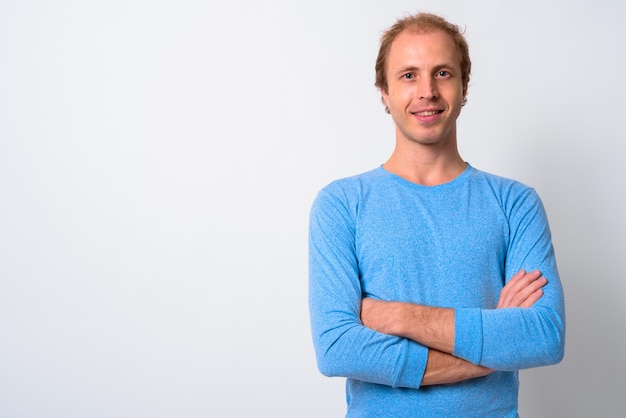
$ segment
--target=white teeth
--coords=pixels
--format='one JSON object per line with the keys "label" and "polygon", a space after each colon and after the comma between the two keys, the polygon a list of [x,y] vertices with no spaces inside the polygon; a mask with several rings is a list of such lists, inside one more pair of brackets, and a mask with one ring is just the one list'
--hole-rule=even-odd
{"label": "white teeth", "polygon": [[425,111],[421,112],[417,112],[416,115],[421,116],[431,116],[436,114],[440,112],[437,111]]}

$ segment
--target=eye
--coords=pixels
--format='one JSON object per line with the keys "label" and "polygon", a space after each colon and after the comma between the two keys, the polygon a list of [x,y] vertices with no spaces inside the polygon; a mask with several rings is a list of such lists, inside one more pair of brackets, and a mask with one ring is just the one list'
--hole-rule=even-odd
{"label": "eye", "polygon": [[441,70],[437,72],[437,76],[440,77],[449,77],[450,75],[451,74],[447,71],[445,70]]}
{"label": "eye", "polygon": [[412,73],[404,73],[402,77],[407,80],[410,80],[414,78],[414,74]]}

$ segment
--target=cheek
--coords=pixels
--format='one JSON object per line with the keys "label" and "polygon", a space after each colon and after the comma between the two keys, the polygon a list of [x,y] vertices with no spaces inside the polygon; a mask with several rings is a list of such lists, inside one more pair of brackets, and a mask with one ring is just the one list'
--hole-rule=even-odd
{"label": "cheek", "polygon": [[393,103],[397,105],[401,105],[409,103],[412,99],[412,91],[407,88],[401,89],[403,88],[396,88],[394,89],[390,89],[388,94],[386,103]]}

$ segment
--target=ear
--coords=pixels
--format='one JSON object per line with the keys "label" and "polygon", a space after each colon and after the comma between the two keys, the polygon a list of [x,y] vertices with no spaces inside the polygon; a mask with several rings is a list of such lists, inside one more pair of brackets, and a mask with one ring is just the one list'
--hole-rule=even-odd
{"label": "ear", "polygon": [[385,107],[385,109],[386,113],[390,114],[390,112],[388,102],[389,97],[387,93],[383,90],[381,90],[383,89],[379,90],[381,94],[381,101]]}

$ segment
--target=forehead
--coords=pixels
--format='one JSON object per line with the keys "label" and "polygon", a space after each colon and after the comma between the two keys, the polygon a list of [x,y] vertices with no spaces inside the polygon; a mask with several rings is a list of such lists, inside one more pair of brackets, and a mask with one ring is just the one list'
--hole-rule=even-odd
{"label": "forehead", "polygon": [[399,34],[392,43],[389,52],[387,65],[390,70],[399,66],[410,66],[419,68],[431,66],[439,66],[444,65],[460,67],[461,56],[451,36],[440,30],[436,29],[423,31],[425,30],[416,31],[406,30]]}

